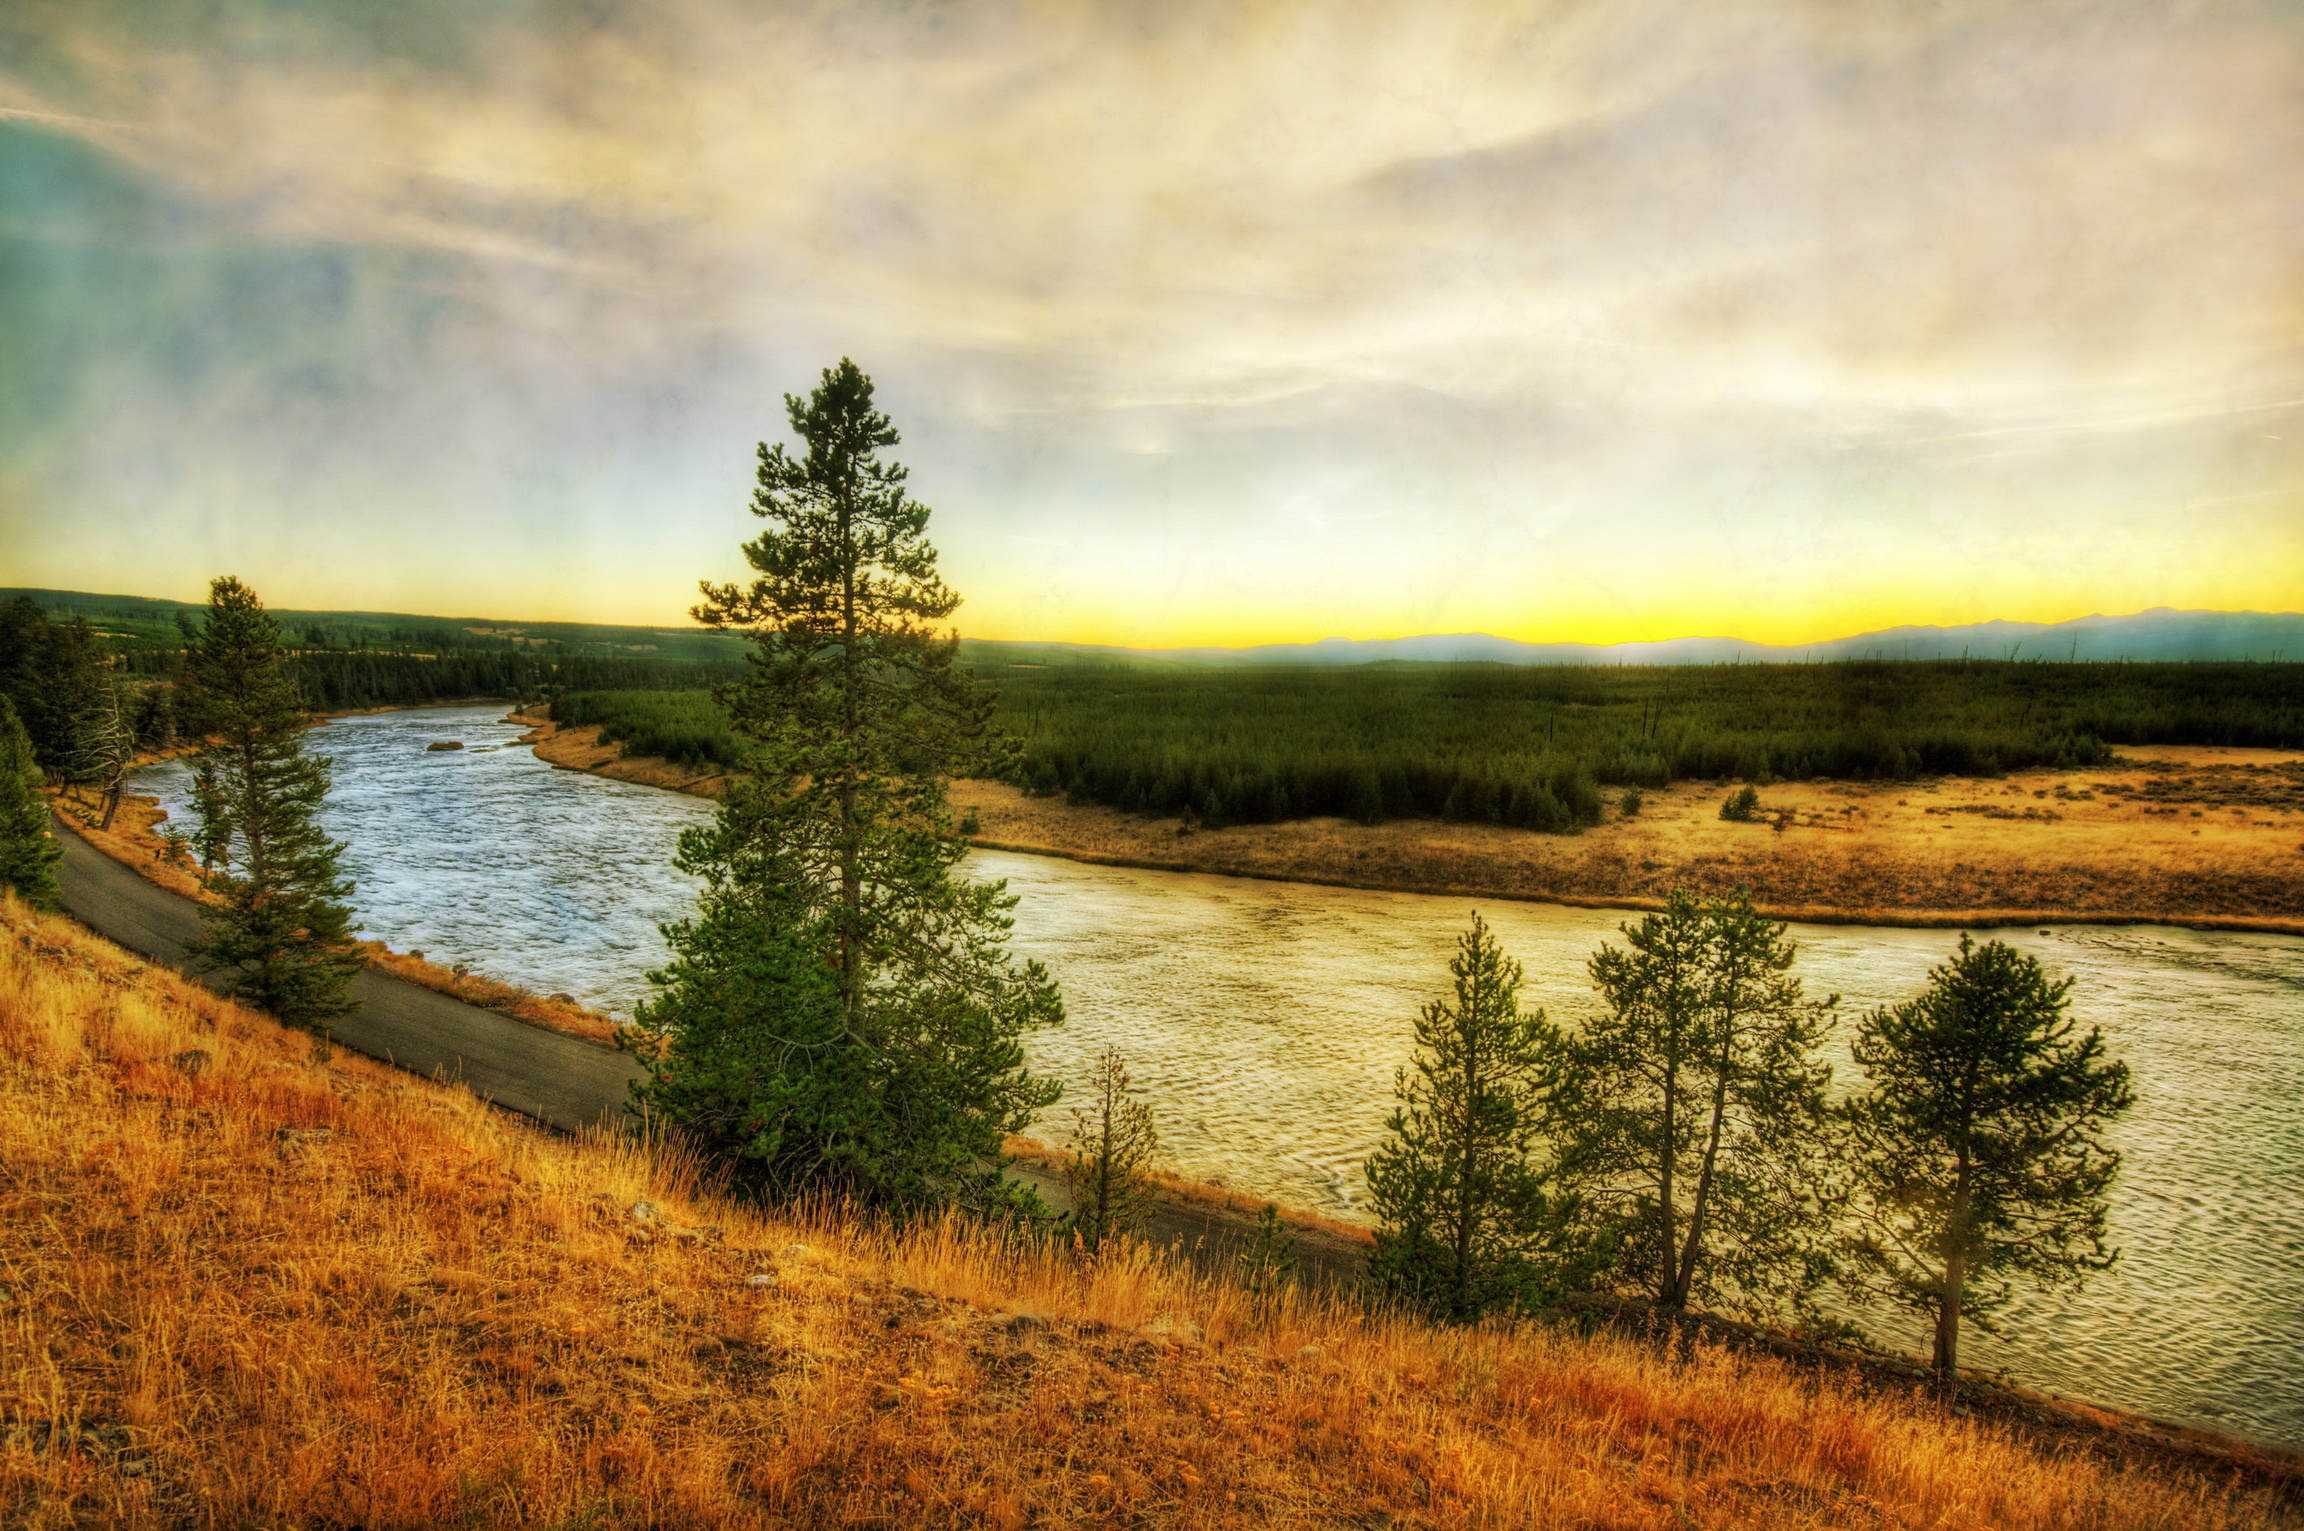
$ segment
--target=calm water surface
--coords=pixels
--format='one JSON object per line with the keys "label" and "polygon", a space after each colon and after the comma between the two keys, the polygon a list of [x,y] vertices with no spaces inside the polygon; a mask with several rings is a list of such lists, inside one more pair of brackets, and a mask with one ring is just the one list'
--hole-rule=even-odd
{"label": "calm water surface", "polygon": [[[2126,1157],[2112,1219],[2124,1262],[2081,1294],[2031,1298],[2007,1316],[2008,1339],[1976,1338],[1970,1356],[2050,1390],[2283,1442],[2304,1443],[2304,940],[2152,928],[2071,927],[1995,933],[2075,979],[2075,1008],[2134,1069],[2139,1103],[2117,1135]],[[1019,893],[1015,948],[1047,962],[1063,986],[1070,1022],[1032,1042],[1035,1066],[1076,1082],[1105,1041],[1120,1045],[1159,1112],[1166,1157],[1177,1171],[1350,1219],[1366,1217],[1360,1164],[1378,1138],[1416,1009],[1446,985],[1445,965],[1472,901],[1079,865],[1054,859],[978,851],[968,865]],[[413,711],[341,720],[312,735],[336,768],[326,827],[345,841],[364,933],[396,947],[628,1014],[665,951],[656,924],[685,910],[695,886],[667,864],[677,833],[711,813],[704,801],[545,766],[492,708]],[[1952,948],[1953,933],[1864,927],[1795,927],[1810,991],[1842,995],[1844,1014],[1910,995]],[[1528,976],[1524,998],[1570,1020],[1592,1003],[1583,963],[1626,915],[1495,900],[1480,907]],[[188,775],[175,764],[142,772],[138,784],[183,817]],[[1918,1326],[1903,1322],[1880,1336],[1919,1349]],[[463,740],[465,751],[427,752],[441,739]]]}

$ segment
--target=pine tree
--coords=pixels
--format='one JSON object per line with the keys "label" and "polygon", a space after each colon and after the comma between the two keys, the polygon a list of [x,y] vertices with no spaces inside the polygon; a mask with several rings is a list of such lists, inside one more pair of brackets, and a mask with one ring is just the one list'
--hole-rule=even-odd
{"label": "pine tree", "polygon": [[1374,1289],[1446,1320],[1469,1322],[1492,1310],[1534,1306],[1550,1296],[1563,1253],[1563,1209],[1547,1192],[1547,1166],[1536,1161],[1558,1080],[1561,1038],[1540,1010],[1523,1015],[1516,1000],[1522,969],[1505,955],[1477,913],[1450,966],[1455,998],[1428,1003],[1417,1020],[1414,1065],[1395,1076],[1396,1107],[1386,1122],[1389,1139],[1370,1156],[1365,1173],[1380,1225],[1368,1273]]}
{"label": "pine tree", "polygon": [[59,896],[54,869],[63,852],[50,830],[50,811],[43,790],[43,775],[35,759],[31,741],[8,698],[0,697],[0,882],[37,907],[55,908]]}
{"label": "pine tree", "polygon": [[[746,586],[705,584],[698,620],[753,636],[751,678],[721,693],[742,763],[713,823],[683,836],[677,863],[707,884],[698,917],[666,930],[676,956],[632,1040],[651,1067],[642,1099],[726,1153],[761,1190],[826,1189],[895,1209],[942,1201],[1004,1205],[1022,1194],[1002,1177],[1004,1140],[1058,1094],[1024,1066],[1022,1034],[1063,1018],[1057,991],[1039,963],[1016,964],[1004,949],[1014,902],[1001,883],[976,883],[954,875],[967,846],[948,810],[945,777],[964,771],[1004,775],[1015,749],[991,724],[991,702],[956,665],[958,638],[933,630],[959,603],[937,574],[926,509],[904,491],[905,469],[878,455],[899,440],[861,371],[844,359],[807,399],[787,395],[788,415],[805,453],[762,444],[752,510],[771,524],[743,550],[757,576]],[[773,975],[790,1008],[744,995],[742,975],[756,967]]]}
{"label": "pine tree", "polygon": [[2117,1259],[2107,1245],[2107,1192],[2121,1158],[2104,1144],[2104,1132],[2133,1102],[2126,1064],[2108,1059],[2097,1029],[2078,1037],[2067,1013],[2072,979],[2048,981],[2037,960],[1995,940],[1978,946],[1965,934],[1953,960],[1934,970],[1921,996],[1865,1016],[1853,1047],[1868,1086],[1844,1106],[1857,1188],[1853,1280],[1858,1287],[1931,1320],[1933,1368],[1946,1379],[1955,1374],[1963,1318],[1990,1332],[1992,1314],[2010,1300],[2016,1280],[2075,1285]]}
{"label": "pine tree", "polygon": [[1067,1225],[1087,1254],[1096,1255],[1109,1240],[1136,1233],[1153,1207],[1154,1188],[1146,1173],[1158,1148],[1158,1136],[1150,1107],[1136,1098],[1120,1052],[1108,1045],[1100,1055],[1093,1095],[1088,1105],[1075,1109],[1073,1141],[1060,1170],[1074,1206]]}
{"label": "pine tree", "polygon": [[1268,1203],[1261,1209],[1257,1222],[1236,1258],[1242,1284],[1260,1321],[1268,1316],[1284,1291],[1294,1279],[1299,1261],[1295,1236],[1280,1217],[1276,1204]]}
{"label": "pine tree", "polygon": [[1589,966],[1606,1006],[1569,1045],[1574,1086],[1563,1099],[1560,1125],[1599,1239],[1617,1248],[1620,1273],[1664,1308],[1682,1308],[1698,1298],[1760,1314],[1805,1297],[1826,1275],[1829,1217],[1818,1169],[1830,1068],[1816,1056],[1836,999],[1810,1003],[1790,970],[1797,951],[1783,927],[1757,914],[1746,894],[1707,900],[1676,890],[1664,909],[1625,929],[1626,947],[1603,946]]}
{"label": "pine tree", "polygon": [[206,619],[186,651],[187,704],[193,731],[209,741],[191,763],[198,846],[215,901],[202,906],[203,935],[190,951],[222,974],[227,991],[286,1022],[325,1035],[328,1023],[355,1008],[346,990],[364,962],[351,935],[350,886],[338,869],[343,847],[323,836],[315,820],[330,783],[327,764],[303,752],[303,738],[310,721],[283,667],[278,628],[253,591],[229,576],[213,581]]}

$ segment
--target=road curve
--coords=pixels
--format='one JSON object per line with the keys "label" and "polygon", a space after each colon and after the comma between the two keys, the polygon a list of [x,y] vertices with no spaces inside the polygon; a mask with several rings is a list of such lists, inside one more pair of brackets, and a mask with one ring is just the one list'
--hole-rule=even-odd
{"label": "road curve", "polygon": [[[420,1075],[454,1081],[495,1104],[566,1131],[618,1120],[639,1069],[631,1057],[608,1046],[543,1028],[464,1002],[370,968],[356,976],[350,989],[360,1008],[331,1028],[337,1043]],[[54,831],[65,852],[57,871],[65,912],[124,947],[188,973],[184,949],[200,928],[197,903],[158,886],[89,844],[59,818]],[[1242,1214],[1192,1203],[1163,1201],[1155,1207],[1144,1233],[1205,1268],[1227,1273],[1246,1240],[1251,1220]],[[1359,1245],[1307,1228],[1297,1235],[1301,1274],[1317,1284],[1344,1283],[1355,1277],[1365,1253]],[[1061,1210],[1070,1202],[1056,1177],[1020,1164],[1009,1170]]]}
{"label": "road curve", "polygon": [[[455,999],[371,968],[356,975],[350,991],[360,1007],[332,1028],[337,1043],[415,1073],[458,1082],[481,1097],[566,1131],[617,1119],[639,1070],[631,1057],[603,1044],[549,1030]],[[55,833],[65,852],[57,873],[66,912],[110,939],[146,957],[184,970],[186,943],[199,932],[198,906],[192,900],[159,887],[90,845],[59,819]]]}

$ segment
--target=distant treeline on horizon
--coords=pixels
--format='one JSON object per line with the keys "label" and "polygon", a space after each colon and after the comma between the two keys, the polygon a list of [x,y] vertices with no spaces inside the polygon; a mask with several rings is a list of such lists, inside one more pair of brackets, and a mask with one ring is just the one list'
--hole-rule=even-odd
{"label": "distant treeline on horizon", "polygon": [[[1049,646],[970,643],[966,659],[999,693],[1003,720],[1025,743],[1017,784],[1032,792],[1222,825],[1332,815],[1364,820],[1431,817],[1567,833],[1600,820],[1605,794],[1687,780],[1894,779],[2100,764],[2118,744],[2185,744],[2304,748],[2304,664],[1846,659],[1815,663],[1602,666],[1396,660],[1365,664],[1200,665]],[[558,624],[550,629],[373,614],[278,611],[296,680],[316,711],[399,706],[473,698],[552,699],[563,720],[599,724],[635,751],[697,766],[735,766],[735,748],[709,692],[743,675],[745,643],[736,635]],[[183,604],[91,595],[48,612],[114,656],[117,672],[148,686],[174,676],[181,664]]]}

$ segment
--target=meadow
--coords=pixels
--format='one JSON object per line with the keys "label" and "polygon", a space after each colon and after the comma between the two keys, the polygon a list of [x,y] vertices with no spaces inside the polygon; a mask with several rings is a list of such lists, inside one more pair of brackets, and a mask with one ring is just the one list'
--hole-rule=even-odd
{"label": "meadow", "polygon": [[0,911],[0,1213],[28,1235],[0,1252],[0,1516],[10,1526],[547,1524],[1298,1527],[1352,1525],[1699,1527],[2243,1528],[2294,1524],[2285,1469],[2244,1452],[2184,1466],[2159,1454],[2046,1441],[1913,1393],[1704,1341],[1678,1350],[1530,1324],[1444,1330],[1298,1292],[1262,1308],[1234,1284],[1134,1247],[1101,1262],[962,1222],[881,1228],[831,1210],[771,1211],[720,1196],[678,1146],[623,1137],[554,1138],[454,1088],[336,1053],[9,898]]}
{"label": "meadow", "polygon": [[[1565,832],[1598,822],[1607,796],[1684,781],[1890,781],[2104,765],[2117,746],[2154,744],[2304,747],[2304,666],[2254,664],[2078,665],[1972,661],[1620,668],[1389,664],[1344,669],[1037,666],[979,660],[977,674],[999,691],[1002,721],[1025,741],[1018,783],[1030,792],[1134,811],[1190,815],[1212,826],[1332,815],[1364,821],[1427,818]],[[597,725],[636,754],[665,755],[692,767],[734,765],[734,749],[708,693],[696,690],[568,691],[553,704],[561,722]]]}

